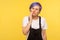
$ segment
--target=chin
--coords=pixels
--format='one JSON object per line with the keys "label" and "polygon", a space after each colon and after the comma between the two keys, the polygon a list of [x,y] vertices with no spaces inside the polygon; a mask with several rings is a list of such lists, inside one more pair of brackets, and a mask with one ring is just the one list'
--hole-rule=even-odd
{"label": "chin", "polygon": [[37,15],[32,15],[34,17]]}

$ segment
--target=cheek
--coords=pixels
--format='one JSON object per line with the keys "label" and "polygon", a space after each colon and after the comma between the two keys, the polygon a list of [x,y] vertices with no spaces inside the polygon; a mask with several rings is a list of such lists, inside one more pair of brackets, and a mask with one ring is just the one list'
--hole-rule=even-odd
{"label": "cheek", "polygon": [[37,13],[39,13],[39,10],[34,11]]}

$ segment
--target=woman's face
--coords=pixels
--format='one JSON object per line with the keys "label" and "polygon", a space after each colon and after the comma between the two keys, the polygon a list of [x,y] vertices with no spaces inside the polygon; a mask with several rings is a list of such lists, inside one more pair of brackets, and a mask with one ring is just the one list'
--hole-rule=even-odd
{"label": "woman's face", "polygon": [[33,6],[30,11],[31,13],[32,11],[32,16],[38,16],[39,12],[39,6],[37,5],[38,6]]}

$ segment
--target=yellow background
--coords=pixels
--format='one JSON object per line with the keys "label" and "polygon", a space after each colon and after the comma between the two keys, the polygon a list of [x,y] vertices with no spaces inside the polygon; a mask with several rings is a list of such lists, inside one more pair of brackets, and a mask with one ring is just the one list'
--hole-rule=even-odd
{"label": "yellow background", "polygon": [[0,40],[25,40],[26,38],[24,34],[23,36],[22,29],[22,23],[23,17],[29,15],[29,7],[32,2],[36,2],[36,1],[41,3],[42,7],[41,16],[45,17],[47,24],[48,24],[47,37],[48,40],[60,40],[60,0],[0,0]]}

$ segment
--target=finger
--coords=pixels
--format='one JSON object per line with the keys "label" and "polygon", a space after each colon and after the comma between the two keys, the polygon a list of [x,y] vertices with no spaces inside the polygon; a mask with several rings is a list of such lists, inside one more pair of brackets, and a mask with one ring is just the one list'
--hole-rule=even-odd
{"label": "finger", "polygon": [[33,13],[34,12],[31,12],[31,17]]}

